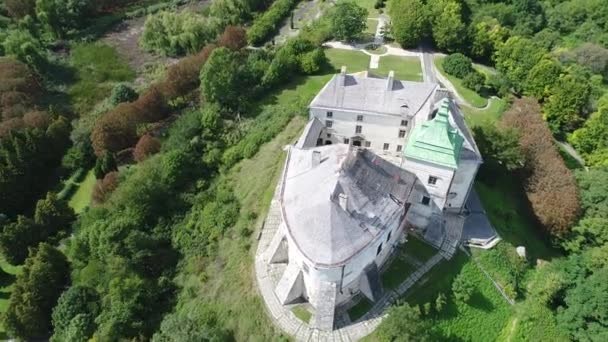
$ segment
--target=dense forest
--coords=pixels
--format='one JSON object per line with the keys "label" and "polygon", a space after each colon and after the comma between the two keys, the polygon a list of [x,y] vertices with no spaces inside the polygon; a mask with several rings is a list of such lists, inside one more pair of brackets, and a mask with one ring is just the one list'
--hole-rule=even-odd
{"label": "dense forest", "polygon": [[[197,1],[105,0],[1,0],[0,5],[0,251],[4,268],[19,265],[14,281],[2,320],[7,336],[23,340],[86,341],[287,340],[269,323],[250,275],[255,231],[263,218],[271,186],[259,195],[242,194],[241,162],[255,157],[264,145],[302,120],[311,94],[297,94],[287,100],[276,99],[279,92],[293,90],[304,78],[320,83],[323,75],[334,73],[321,43],[333,39],[352,41],[361,33],[369,10],[342,0],[283,44],[274,44],[274,36],[299,1],[291,0],[214,0],[197,9],[184,10]],[[539,1],[533,0],[378,0],[374,8],[391,16],[386,36],[405,48],[428,47],[446,53],[443,69],[477,92],[508,99],[509,108],[496,123],[474,126],[474,133],[485,160],[479,176],[483,183],[498,186],[506,178],[521,188],[540,234],[552,251],[552,259],[508,264],[519,327],[512,337],[518,340],[566,340],[599,341],[608,339],[608,99],[608,2],[604,0]],[[435,329],[418,306],[406,304],[390,308],[390,314],[372,338],[383,341],[450,340]],[[143,71],[132,68],[101,39],[119,24],[139,18],[145,19],[138,45],[145,52],[169,62]],[[67,203],[88,171],[94,179],[91,206],[78,212]],[[447,300],[470,301],[472,286],[457,277],[448,300],[442,293],[428,306],[439,312]],[[569,142],[583,157],[587,168],[569,169],[554,141]],[[496,71],[485,77],[473,65],[478,62]],[[274,169],[263,169],[259,176],[271,184]]]}

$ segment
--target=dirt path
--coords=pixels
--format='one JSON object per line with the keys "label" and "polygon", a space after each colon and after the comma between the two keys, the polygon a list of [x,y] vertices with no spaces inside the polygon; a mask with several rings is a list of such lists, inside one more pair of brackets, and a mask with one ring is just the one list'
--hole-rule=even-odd
{"label": "dirt path", "polygon": [[[128,64],[135,70],[138,76],[136,83],[142,82],[142,76],[150,66],[161,64],[169,64],[173,63],[178,59],[151,53],[141,48],[139,42],[147,16],[137,18],[127,19],[119,24],[111,31],[100,40],[115,48],[126,60]],[[175,10],[182,11],[188,10],[193,11],[197,11],[203,8],[209,4],[211,0],[200,0],[200,1],[189,3]]]}

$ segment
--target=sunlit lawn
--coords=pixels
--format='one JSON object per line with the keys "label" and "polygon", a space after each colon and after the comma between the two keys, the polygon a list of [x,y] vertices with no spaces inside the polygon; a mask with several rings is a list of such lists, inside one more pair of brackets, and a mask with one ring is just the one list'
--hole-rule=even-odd
{"label": "sunlit lawn", "polygon": [[291,310],[297,318],[306,323],[309,323],[310,319],[312,316],[311,312],[301,305],[300,305],[293,307]]}
{"label": "sunlit lawn", "polygon": [[391,70],[395,72],[395,78],[400,80],[417,81],[423,81],[420,59],[416,57],[388,56],[382,56],[380,60],[378,69],[374,70],[375,73],[381,76],[388,76],[388,74]]}
{"label": "sunlit lawn", "polygon": [[462,80],[446,73],[443,68],[442,62],[445,57],[435,57],[434,62],[435,66],[441,73],[445,77],[453,84],[460,96],[461,96],[468,102],[472,105],[476,107],[482,108],[487,105],[488,99],[483,97],[477,93],[473,90],[467,88],[462,85]]}
{"label": "sunlit lawn", "polygon": [[471,108],[467,106],[461,106],[462,111],[465,113],[465,117],[466,121],[469,126],[475,126],[487,123],[493,124],[499,119],[503,113],[507,108],[508,104],[505,100],[496,98],[490,98],[489,106],[485,109],[479,109]]}
{"label": "sunlit lawn", "polygon": [[337,72],[340,70],[341,66],[347,66],[347,72],[350,73],[358,72],[368,70],[370,61],[370,56],[358,51],[345,50],[339,49],[326,49],[325,52],[330,62]]}
{"label": "sunlit lawn", "polygon": [[95,176],[93,170],[90,170],[82,182],[78,185],[78,189],[76,191],[70,199],[68,204],[76,213],[80,213],[90,204],[91,200],[92,193],[96,182]]}

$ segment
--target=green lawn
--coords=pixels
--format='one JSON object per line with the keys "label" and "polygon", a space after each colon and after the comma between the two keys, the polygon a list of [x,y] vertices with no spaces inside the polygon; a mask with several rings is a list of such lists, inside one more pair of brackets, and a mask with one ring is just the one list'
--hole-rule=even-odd
{"label": "green lawn", "polygon": [[311,312],[303,306],[299,305],[294,307],[291,310],[297,318],[306,323],[309,323],[310,319],[312,316]]}
{"label": "green lawn", "polygon": [[384,271],[381,276],[383,287],[386,289],[395,289],[413,273],[417,268],[398,256],[391,261],[389,268]]}
{"label": "green lawn", "polygon": [[493,124],[499,119],[503,113],[507,108],[508,104],[506,100],[495,98],[491,98],[489,104],[488,108],[484,109],[477,109],[466,106],[461,107],[466,116],[465,117],[466,121],[469,126],[475,126],[487,123]]}
{"label": "green lawn", "polygon": [[374,19],[367,19],[367,25],[366,32],[374,36],[377,30],[378,24],[379,23],[378,20]]}
{"label": "green lawn", "polygon": [[373,305],[366,297],[362,296],[362,297],[358,303],[348,310],[348,314],[351,321],[354,322],[361,318],[362,317],[371,309]]}
{"label": "green lawn", "polygon": [[437,253],[436,249],[427,243],[412,235],[408,235],[406,243],[401,247],[403,252],[423,263],[428,260]]}
{"label": "green lawn", "polygon": [[435,57],[434,62],[436,67],[444,77],[445,77],[453,84],[460,96],[461,96],[468,102],[473,106],[480,108],[485,107],[489,99],[483,97],[474,91],[463,86],[462,84],[462,80],[447,74],[444,70],[442,64],[444,57]]}
{"label": "green lawn", "polygon": [[412,81],[421,81],[423,80],[421,64],[419,58],[415,57],[387,56],[384,56],[380,58],[378,69],[374,70],[375,73],[381,76],[388,76],[389,71],[394,70],[396,79]]}
{"label": "green lawn", "polygon": [[358,72],[368,70],[370,61],[370,56],[358,51],[354,51],[338,49],[326,49],[325,52],[327,57],[334,68],[339,71],[342,65],[347,67],[347,72],[350,73]]}
{"label": "green lawn", "polygon": [[71,208],[77,213],[81,212],[90,204],[91,200],[92,193],[96,182],[95,176],[93,170],[90,170],[87,174],[85,178],[78,184],[78,188],[70,199],[68,203]]}
{"label": "green lawn", "polygon": [[[449,341],[494,341],[498,337],[509,320],[513,309],[501,296],[492,284],[464,253],[460,252],[449,261],[438,264],[418,282],[406,295],[404,299],[411,305],[422,305],[427,302],[433,304],[439,293],[443,293],[447,298],[447,303],[441,312],[433,311],[424,318],[432,321],[432,329]],[[475,287],[471,300],[467,303],[455,301],[452,294],[451,285],[456,276],[461,273],[471,280]]]}
{"label": "green lawn", "polygon": [[70,65],[73,69],[74,75],[73,85],[68,89],[68,93],[73,101],[76,112],[81,115],[85,115],[88,112],[99,102],[107,97],[115,84],[123,82],[129,82],[133,81],[135,77],[135,73],[113,47],[102,43],[82,43],[77,45],[72,49],[70,57]]}
{"label": "green lawn", "polygon": [[368,17],[370,17],[375,18],[379,16],[379,11],[373,7],[375,6],[376,0],[357,0],[356,3],[360,6],[366,8],[368,11]]}

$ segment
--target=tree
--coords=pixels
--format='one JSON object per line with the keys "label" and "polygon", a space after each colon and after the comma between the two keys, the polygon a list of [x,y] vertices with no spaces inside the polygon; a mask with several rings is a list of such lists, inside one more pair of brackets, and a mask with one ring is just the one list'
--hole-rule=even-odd
{"label": "tree", "polygon": [[277,0],[272,2],[271,6],[254,20],[252,25],[247,33],[248,42],[253,45],[260,45],[267,39],[277,31],[283,19],[290,14],[292,8],[296,5],[297,1],[295,0]]}
{"label": "tree", "polygon": [[110,97],[110,101],[113,105],[117,105],[124,102],[131,102],[137,99],[138,95],[136,91],[132,88],[127,85],[123,84],[117,84],[112,90]]}
{"label": "tree", "polygon": [[438,48],[450,52],[456,51],[463,46],[466,36],[466,26],[462,19],[462,7],[459,2],[452,0],[442,0],[429,3],[432,22],[432,33],[433,39]]}
{"label": "tree", "polygon": [[22,29],[14,29],[9,31],[6,37],[2,43],[5,53],[26,64],[34,70],[35,70],[39,73],[43,71],[46,61],[45,51],[40,43],[29,31]]}
{"label": "tree", "polygon": [[94,320],[98,315],[100,311],[100,299],[98,294],[94,288],[76,285],[71,287],[60,296],[58,301],[52,312],[53,335],[51,341],[58,341],[73,340],[68,338],[78,334],[82,335],[85,338],[80,340],[86,340],[92,336],[95,327]]}
{"label": "tree", "polygon": [[55,193],[49,192],[44,199],[39,200],[36,205],[34,219],[35,223],[39,225],[48,232],[47,235],[53,235],[59,231],[67,229],[71,223],[75,220],[75,214],[72,208],[68,206],[67,201],[58,199]]}
{"label": "tree", "polygon": [[358,5],[354,2],[342,1],[336,4],[331,15],[332,30],[336,39],[346,41],[351,41],[360,36],[362,32],[366,29],[368,12],[366,9]]}
{"label": "tree", "polygon": [[242,55],[226,48],[221,47],[214,50],[211,54],[207,62],[202,69],[200,74],[201,84],[201,91],[205,100],[212,102],[216,102],[226,109],[238,112],[246,108],[249,101],[249,91],[252,89],[247,89],[247,84],[243,81],[247,78],[247,74]]}
{"label": "tree", "polygon": [[580,199],[577,186],[572,173],[566,166],[556,147],[550,130],[540,114],[540,108],[537,102],[530,98],[515,100],[510,110],[503,115],[503,122],[506,126],[517,129],[520,134],[519,142],[525,162],[524,188],[534,214],[547,232],[556,237],[564,237],[569,231],[578,218],[580,211]]}
{"label": "tree", "polygon": [[389,3],[389,12],[392,18],[391,26],[393,38],[403,47],[408,48],[417,47],[424,37],[428,36],[428,29],[429,25],[427,13],[424,3],[420,0],[394,0]]}
{"label": "tree", "polygon": [[102,157],[97,159],[97,161],[94,170],[96,178],[99,179],[103,178],[107,173],[114,171],[118,171],[116,161],[113,153],[106,151]]}
{"label": "tree", "polygon": [[21,19],[27,15],[34,16],[35,12],[36,0],[5,0],[4,5],[9,14],[12,18]]}
{"label": "tree", "polygon": [[585,217],[599,217],[608,219],[608,167],[603,166],[591,168],[587,171],[583,170],[575,172],[578,185],[580,189],[581,199],[581,206]]}
{"label": "tree", "polygon": [[71,29],[76,28],[83,24],[86,19],[93,9],[93,2],[89,0],[36,0],[36,14],[40,22],[45,25],[56,38],[64,38],[65,34]]}
{"label": "tree", "polygon": [[0,235],[0,251],[7,262],[13,265],[19,265],[25,260],[28,254],[28,248],[32,245],[35,240],[39,240],[34,235],[38,228],[33,220],[21,215],[19,215],[14,222],[7,223],[3,225]]}
{"label": "tree", "polygon": [[480,60],[489,62],[494,53],[508,38],[510,34],[509,30],[501,26],[497,19],[493,18],[484,18],[484,20],[471,23],[468,30],[468,35],[471,41],[470,50],[471,56]]}
{"label": "tree", "polygon": [[99,204],[104,203],[109,197],[112,192],[117,188],[119,181],[119,173],[115,171],[110,172],[103,177],[103,179],[97,181],[93,190],[92,198],[94,203]]}
{"label": "tree", "polygon": [[471,298],[474,292],[475,288],[470,279],[464,276],[461,272],[452,283],[452,291],[456,300],[464,303],[468,302]]}
{"label": "tree", "polygon": [[572,229],[566,241],[561,244],[566,250],[572,253],[580,253],[584,248],[598,247],[604,245],[608,242],[608,219],[599,217],[591,217],[587,218],[584,218],[577,223]]}
{"label": "tree", "polygon": [[234,50],[239,50],[247,46],[247,37],[245,29],[239,26],[231,26],[226,27],[223,34],[218,40],[218,45]]}
{"label": "tree", "polygon": [[178,313],[171,314],[164,318],[159,331],[154,336],[152,341],[157,342],[188,341],[225,341],[232,340],[234,337],[224,330],[215,313],[208,309],[202,308],[204,310],[197,310],[196,313],[186,315]]}
{"label": "tree", "polygon": [[17,276],[10,298],[4,321],[6,329],[12,336],[24,339],[38,339],[48,337],[51,327],[51,312],[64,288],[68,284],[70,268],[67,259],[60,251],[45,243],[41,243],[37,248],[27,259],[22,273]]}
{"label": "tree", "polygon": [[583,281],[579,282],[575,287],[566,291],[565,302],[565,306],[558,310],[557,317],[557,322],[567,330],[572,340],[584,341],[602,341],[608,339],[608,330],[604,327],[608,326],[608,312],[606,308],[608,304],[608,267],[604,267],[595,271]]}
{"label": "tree", "polygon": [[533,41],[529,39],[516,36],[510,38],[497,50],[494,58],[496,63],[496,69],[506,77],[517,92],[521,93],[525,86],[525,81],[532,68],[538,63],[546,51],[536,45]]}
{"label": "tree", "polygon": [[35,128],[43,130],[47,129],[51,123],[51,119],[50,115],[46,112],[40,111],[29,111],[23,115],[23,120],[26,125],[32,128]]}
{"label": "tree", "polygon": [[589,99],[591,88],[587,80],[572,74],[566,74],[559,77],[551,89],[551,94],[548,98],[543,110],[550,127],[554,134],[562,134],[570,132],[579,127],[584,120],[585,110]]}
{"label": "tree", "polygon": [[445,72],[458,78],[463,78],[467,75],[473,71],[472,63],[471,59],[467,57],[461,53],[454,53],[445,57],[442,62],[442,66]]}
{"label": "tree", "polygon": [[467,88],[474,90],[476,92],[480,92],[483,87],[484,87],[486,79],[485,75],[475,70],[474,70],[470,72],[463,78],[463,80],[462,84]]}
{"label": "tree", "polygon": [[435,310],[439,313],[443,311],[443,309],[447,303],[447,299],[445,295],[443,293],[439,293],[435,301]]}
{"label": "tree", "polygon": [[179,60],[177,63],[170,66],[167,71],[165,80],[162,84],[162,92],[168,100],[171,100],[188,94],[199,87],[200,83],[200,71],[203,65],[205,64],[211,53],[216,47],[214,44],[208,44],[197,54],[188,56]]}
{"label": "tree", "polygon": [[582,153],[588,164],[593,165],[596,163],[600,164],[604,161],[589,157],[602,150],[608,148],[608,95],[604,95],[598,102],[598,110],[587,119],[582,127],[574,131],[568,138],[569,142],[573,144],[578,151]]}
{"label": "tree", "polygon": [[555,59],[543,58],[530,70],[525,83],[525,94],[536,98],[542,100],[550,95],[552,88],[557,81],[562,71],[561,65]]}
{"label": "tree", "polygon": [[388,311],[388,315],[377,328],[376,335],[379,341],[385,342],[398,341],[403,342],[414,341],[418,342],[431,341],[432,339],[429,322],[421,319],[420,314],[406,303],[399,306],[391,307]]}
{"label": "tree", "polygon": [[134,158],[138,163],[146,159],[150,156],[160,151],[161,145],[160,140],[145,133],[140,139],[135,147],[133,154]]}
{"label": "tree", "polygon": [[584,43],[578,47],[573,51],[576,57],[576,61],[581,65],[589,68],[591,72],[597,74],[602,75],[604,79],[608,79],[608,49],[593,43]]}
{"label": "tree", "polygon": [[513,171],[522,168],[524,164],[524,159],[519,144],[519,134],[515,129],[509,128],[499,128],[495,125],[487,124],[472,127],[476,143],[484,160],[484,168],[492,170],[499,165],[510,171]]}

